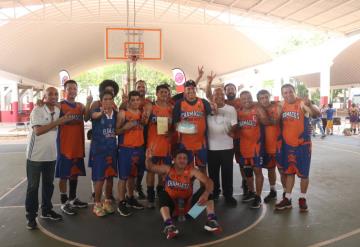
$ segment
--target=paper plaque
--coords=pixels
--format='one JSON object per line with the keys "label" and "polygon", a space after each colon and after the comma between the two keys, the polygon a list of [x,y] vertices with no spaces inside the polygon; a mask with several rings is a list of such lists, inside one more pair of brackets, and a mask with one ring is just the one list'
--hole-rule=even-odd
{"label": "paper plaque", "polygon": [[168,117],[157,117],[157,134],[160,135],[165,135],[168,131]]}

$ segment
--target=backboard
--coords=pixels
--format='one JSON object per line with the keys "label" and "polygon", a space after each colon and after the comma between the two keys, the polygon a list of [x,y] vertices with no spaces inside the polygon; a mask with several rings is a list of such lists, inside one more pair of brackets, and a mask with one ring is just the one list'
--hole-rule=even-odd
{"label": "backboard", "polygon": [[126,60],[131,59],[135,56],[140,60],[162,60],[162,33],[161,29],[139,28],[127,28],[107,27],[105,33],[105,60]]}

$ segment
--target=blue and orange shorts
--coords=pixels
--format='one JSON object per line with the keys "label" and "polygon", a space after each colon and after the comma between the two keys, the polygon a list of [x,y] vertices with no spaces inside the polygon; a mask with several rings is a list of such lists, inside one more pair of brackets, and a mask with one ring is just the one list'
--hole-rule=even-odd
{"label": "blue and orange shorts", "polygon": [[89,158],[89,165],[92,169],[92,181],[102,181],[107,178],[116,177],[117,175],[117,159],[116,151],[115,153],[105,154],[94,155],[90,157]]}
{"label": "blue and orange shorts", "polygon": [[118,152],[118,160],[117,164],[118,174],[119,179],[123,180],[127,180],[130,177],[136,177],[139,175],[143,174],[145,169],[145,156],[144,147],[124,147],[120,146]]}
{"label": "blue and orange shorts", "polygon": [[276,167],[280,170],[282,170],[281,161],[281,154],[279,153],[272,154],[266,153],[263,156],[263,163],[264,161],[263,167],[267,169],[271,169]]}
{"label": "blue and orange shorts", "polygon": [[80,176],[86,176],[85,166],[84,163],[84,159],[82,158],[77,158],[69,159],[60,153],[57,158],[56,164],[55,175],[56,178],[65,179],[67,179]]}
{"label": "blue and orange shorts", "polygon": [[263,157],[259,155],[259,156],[252,157],[248,158],[243,158],[245,157],[241,156],[240,157],[239,163],[241,167],[264,168],[264,164]]}
{"label": "blue and orange shorts", "polygon": [[186,150],[188,157],[188,161],[189,165],[197,166],[197,167],[201,168],[205,168],[207,165],[207,148],[203,146],[201,149],[197,150],[187,150],[183,144],[179,144],[178,148],[181,149]]}
{"label": "blue and orange shorts", "polygon": [[285,143],[283,143],[282,150],[282,157],[281,162],[285,174],[297,174],[298,177],[303,178],[307,178],[309,177],[309,173],[311,160],[311,143],[301,145],[297,147],[290,146]]}

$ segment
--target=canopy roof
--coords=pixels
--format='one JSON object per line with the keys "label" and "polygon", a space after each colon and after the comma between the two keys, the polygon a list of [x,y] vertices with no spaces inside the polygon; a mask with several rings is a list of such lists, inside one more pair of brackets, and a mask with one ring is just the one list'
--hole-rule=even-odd
{"label": "canopy roof", "polygon": [[164,58],[160,61],[149,61],[143,63],[167,73],[174,67],[182,67],[189,78],[196,76],[196,65],[203,65],[207,71],[213,70],[220,75],[225,74],[269,61],[271,57],[235,28],[239,23],[232,23],[232,15],[236,14],[272,22],[301,26],[349,35],[356,33],[360,28],[360,1],[344,0],[327,1],[323,0],[245,0],[178,1],[143,0],[139,1],[111,0],[23,0],[19,1],[0,1],[0,69],[27,77],[37,81],[58,84],[58,72],[62,69],[67,69],[73,76],[85,70],[110,63],[104,60],[104,31],[106,27],[120,27],[129,26],[162,28],[163,32],[163,44]]}

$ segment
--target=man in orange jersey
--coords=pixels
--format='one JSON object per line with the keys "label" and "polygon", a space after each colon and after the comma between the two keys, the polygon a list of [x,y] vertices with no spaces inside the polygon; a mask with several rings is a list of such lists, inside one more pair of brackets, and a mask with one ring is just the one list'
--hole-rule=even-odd
{"label": "man in orange jersey", "polygon": [[306,212],[308,208],[305,196],[309,183],[309,172],[311,160],[311,132],[309,120],[310,117],[316,117],[320,115],[319,110],[311,104],[310,100],[306,97],[302,99],[296,97],[295,88],[290,84],[286,84],[282,86],[281,90],[284,101],[282,104],[281,118],[282,124],[282,138],[281,161],[286,177],[286,193],[284,198],[276,206],[276,210],[283,210],[288,208],[292,208],[291,198],[291,194],[295,181],[295,173],[300,179],[300,188],[301,192],[299,198],[299,208],[301,212]]}
{"label": "man in orange jersey", "polygon": [[[159,198],[160,210],[164,223],[164,233],[168,239],[174,238],[179,232],[179,231],[174,224],[172,218],[174,212],[182,210],[184,212],[178,212],[178,214],[187,214],[190,208],[197,203],[202,206],[206,205],[207,215],[207,221],[204,227],[204,229],[210,232],[219,232],[221,229],[217,221],[214,209],[214,203],[212,199],[213,184],[212,180],[195,168],[191,166],[188,166],[188,152],[184,150],[180,150],[175,154],[173,166],[161,165],[155,165],[152,161],[152,152],[149,148],[146,153],[146,166],[149,171],[166,176],[165,183],[165,190],[161,192]],[[197,192],[193,194],[193,183],[194,179],[198,179],[204,186],[200,188]],[[180,200],[183,205],[179,205]]]}
{"label": "man in orange jersey", "polygon": [[174,124],[186,123],[187,125],[192,127],[192,133],[179,133],[179,148],[187,150],[190,164],[196,165],[203,173],[206,173],[207,155],[207,116],[211,114],[212,110],[209,102],[196,96],[196,83],[191,80],[185,82],[184,87],[184,98],[176,102],[173,111],[173,120]]}
{"label": "man in orange jersey", "polygon": [[276,200],[277,194],[275,187],[276,181],[276,167],[278,167],[280,174],[284,192],[285,194],[285,179],[280,162],[281,140],[280,118],[281,110],[281,106],[279,102],[270,102],[270,93],[266,90],[260,90],[257,94],[257,99],[259,103],[266,111],[268,115],[271,119],[275,120],[273,125],[269,125],[265,126],[265,140],[264,167],[268,169],[268,176],[270,187],[270,193],[264,198],[264,202],[267,203],[273,200]]}
{"label": "man in orange jersey", "polygon": [[[145,208],[134,198],[134,193],[135,179],[139,173],[142,173],[144,169],[143,165],[144,163],[144,142],[143,127],[146,122],[145,119],[148,119],[148,116],[144,116],[139,109],[140,103],[140,94],[136,91],[131,91],[129,94],[129,100],[127,110],[120,110],[117,118],[116,127],[116,132],[119,136],[118,141],[119,145],[118,158],[118,172],[119,176],[118,189],[119,199],[118,212],[123,216],[129,216],[131,213],[127,207],[127,203],[131,207],[137,209],[141,209]],[[127,198],[125,198],[125,193],[127,192]],[[127,185],[127,191],[126,189],[126,183]]]}
{"label": "man in orange jersey", "polygon": [[[271,123],[264,109],[259,105],[254,103],[250,91],[243,91],[240,95],[240,97],[242,108],[238,113],[238,125],[240,129],[240,165],[244,167],[244,171],[246,176],[249,193],[243,196],[242,202],[247,202],[254,200],[250,208],[260,208],[262,200],[261,201],[261,196],[263,185],[263,176],[262,172],[263,164],[263,140],[264,136],[263,131],[263,126]],[[256,194],[254,191],[254,186],[253,171],[255,174]]]}
{"label": "man in orange jersey", "polygon": [[[88,204],[79,200],[76,196],[77,185],[78,181],[78,176],[86,176],[84,162],[85,151],[84,128],[84,116],[88,115],[89,108],[92,101],[92,97],[88,97],[86,106],[80,103],[75,101],[78,89],[76,81],[72,80],[67,80],[64,85],[65,95],[65,99],[60,102],[60,116],[71,114],[73,120],[63,125],[59,126],[57,142],[58,146],[58,155],[56,165],[56,170],[55,174],[57,178],[60,178],[59,184],[61,204],[61,209],[65,214],[72,215],[76,214],[75,208],[84,208],[88,206]],[[69,198],[67,195],[67,180],[69,180]]]}
{"label": "man in orange jersey", "polygon": [[[159,165],[163,164],[167,165],[171,165],[172,160],[171,159],[170,149],[171,143],[171,130],[172,114],[172,106],[168,103],[169,93],[169,88],[167,84],[161,84],[156,87],[156,94],[157,98],[155,102],[151,106],[151,112],[149,121],[148,125],[147,142],[147,148],[151,149],[153,153],[152,162],[155,164]],[[147,186],[147,190],[148,208],[154,208],[155,192],[154,188],[155,180],[155,174],[147,170],[146,178]],[[163,179],[160,175],[158,178],[157,194],[158,193],[163,190],[164,183]],[[166,133],[161,128],[167,127]],[[167,126],[164,126],[164,121],[166,121]]]}

